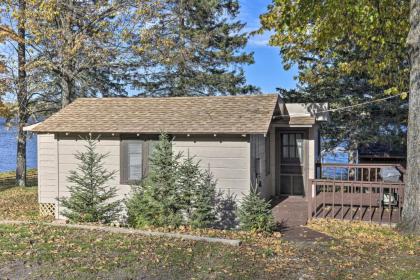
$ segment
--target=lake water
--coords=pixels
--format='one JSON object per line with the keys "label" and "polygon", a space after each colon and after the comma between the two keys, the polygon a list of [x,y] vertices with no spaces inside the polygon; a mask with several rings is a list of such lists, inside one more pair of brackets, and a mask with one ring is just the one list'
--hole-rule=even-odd
{"label": "lake water", "polygon": [[[15,170],[16,164],[16,151],[17,135],[16,128],[8,128],[4,126],[5,120],[0,118],[0,172],[6,171]],[[27,148],[27,168],[37,168],[37,150],[36,135],[29,133],[28,137]],[[324,154],[322,158],[322,162],[327,163],[348,163],[348,155],[346,151],[341,148],[337,148],[332,152]]]}
{"label": "lake water", "polygon": [[[9,128],[5,127],[5,120],[0,118],[0,172],[6,171],[15,170],[16,166],[16,159],[17,131],[15,127]],[[36,136],[32,134],[28,135],[27,150],[27,168],[37,168],[37,149]]]}

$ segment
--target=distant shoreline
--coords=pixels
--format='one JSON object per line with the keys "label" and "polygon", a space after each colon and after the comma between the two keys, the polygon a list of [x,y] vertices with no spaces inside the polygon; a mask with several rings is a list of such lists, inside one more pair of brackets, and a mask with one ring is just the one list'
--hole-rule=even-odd
{"label": "distant shoreline", "polygon": [[[5,127],[5,120],[2,118],[0,118],[0,173],[10,171],[14,172],[16,165],[16,160],[17,132],[15,127],[11,127],[9,128]],[[37,150],[36,135],[32,135],[28,137],[27,146],[27,169],[37,168]]]}

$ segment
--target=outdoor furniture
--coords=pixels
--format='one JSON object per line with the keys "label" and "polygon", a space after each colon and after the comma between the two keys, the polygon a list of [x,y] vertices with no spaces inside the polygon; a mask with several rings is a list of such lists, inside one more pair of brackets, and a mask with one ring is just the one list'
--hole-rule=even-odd
{"label": "outdoor furniture", "polygon": [[397,207],[399,202],[399,197],[398,193],[394,192],[390,192],[385,189],[381,199],[382,206],[393,206]]}

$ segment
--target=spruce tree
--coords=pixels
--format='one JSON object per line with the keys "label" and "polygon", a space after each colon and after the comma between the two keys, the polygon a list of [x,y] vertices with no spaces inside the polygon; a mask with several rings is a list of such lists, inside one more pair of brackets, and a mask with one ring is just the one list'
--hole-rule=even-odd
{"label": "spruce tree", "polygon": [[215,207],[216,209],[216,183],[210,171],[208,170],[203,171],[200,166],[199,161],[195,161],[194,158],[189,156],[180,164],[179,173],[179,188],[182,194],[182,199],[187,219],[187,224],[195,228],[204,228],[213,226],[216,220]]}
{"label": "spruce tree", "polygon": [[134,58],[145,71],[137,71],[133,73],[134,86],[140,90],[142,95],[163,96],[184,96],[199,95],[236,94],[255,92],[256,88],[246,84],[244,73],[240,66],[253,63],[253,54],[242,51],[247,42],[247,34],[242,31],[245,25],[236,19],[239,13],[239,4],[237,0],[198,1],[194,0],[152,0],[139,3],[140,27],[138,34],[131,34],[133,37],[131,42],[134,46]]}
{"label": "spruce tree", "polygon": [[182,210],[183,206],[180,190],[178,188],[178,164],[181,154],[175,154],[172,150],[171,142],[166,134],[161,134],[158,144],[154,145],[154,149],[150,158],[150,168],[149,173],[145,179],[141,182],[140,186],[134,186],[132,196],[126,203],[128,214],[128,221],[132,226],[139,227],[148,227],[152,226],[159,227],[165,226],[176,227],[181,225],[183,220]]}
{"label": "spruce tree", "polygon": [[67,179],[70,184],[68,188],[71,196],[60,199],[61,204],[65,209],[60,213],[73,222],[92,222],[109,223],[117,219],[119,214],[121,201],[115,199],[117,190],[116,186],[108,186],[107,181],[114,179],[115,171],[107,171],[104,167],[103,161],[107,156],[107,154],[101,154],[96,152],[97,139],[87,138],[85,147],[86,151],[82,152],[78,152],[75,156],[79,163],[76,170],[72,170]]}
{"label": "spruce tree", "polygon": [[199,228],[206,228],[210,227],[214,225],[216,221],[216,182],[213,177],[210,171],[201,172],[201,179],[199,183],[194,190],[195,191],[193,196],[194,198],[191,205],[191,214],[190,218],[189,223],[192,227]]}
{"label": "spruce tree", "polygon": [[151,165],[149,173],[139,186],[134,186],[132,195],[126,202],[128,217],[128,223],[135,227],[177,227],[181,225],[189,225],[196,228],[212,227],[216,221],[216,205],[217,201],[216,186],[216,182],[208,170],[202,170],[198,161],[195,161],[193,157],[188,156],[182,159],[182,153],[174,153],[167,135],[162,133],[158,144],[154,145],[154,149],[150,158]]}
{"label": "spruce tree", "polygon": [[261,232],[273,232],[275,225],[273,217],[271,211],[270,203],[261,198],[255,188],[252,188],[249,194],[245,195],[242,200],[238,210],[238,213],[240,224],[241,229],[250,231]]}
{"label": "spruce tree", "polygon": [[183,206],[185,210],[185,214],[188,220],[191,218],[193,210],[191,206],[195,199],[196,191],[197,186],[201,184],[201,174],[200,170],[199,163],[194,161],[193,157],[189,157],[189,151],[187,157],[183,160],[179,166],[178,175],[179,173],[178,182],[178,186],[181,193],[181,199]]}

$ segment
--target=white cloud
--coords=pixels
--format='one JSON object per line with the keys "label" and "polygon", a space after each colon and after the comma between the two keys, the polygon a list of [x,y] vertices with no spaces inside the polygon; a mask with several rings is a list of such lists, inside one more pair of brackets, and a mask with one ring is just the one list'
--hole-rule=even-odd
{"label": "white cloud", "polygon": [[271,32],[265,32],[262,34],[258,34],[250,37],[248,43],[249,45],[253,46],[262,47],[266,46],[269,47],[269,42],[270,38],[273,33]]}

